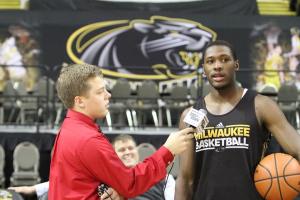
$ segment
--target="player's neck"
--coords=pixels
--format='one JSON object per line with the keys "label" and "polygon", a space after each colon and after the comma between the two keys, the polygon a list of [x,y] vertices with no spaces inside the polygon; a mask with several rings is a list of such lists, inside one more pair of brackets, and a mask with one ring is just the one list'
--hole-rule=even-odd
{"label": "player's neck", "polygon": [[223,102],[226,101],[230,101],[234,100],[239,99],[242,97],[244,88],[240,87],[235,84],[233,86],[221,89],[213,89],[210,94],[212,99],[215,99],[213,100]]}

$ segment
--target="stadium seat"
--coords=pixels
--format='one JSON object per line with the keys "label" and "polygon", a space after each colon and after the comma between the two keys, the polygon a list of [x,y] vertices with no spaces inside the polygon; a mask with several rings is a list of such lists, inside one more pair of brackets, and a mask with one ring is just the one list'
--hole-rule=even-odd
{"label": "stadium seat", "polygon": [[148,143],[142,143],[138,145],[137,148],[139,155],[139,161],[143,161],[146,158],[153,154],[156,150],[156,149],[152,144]]}
{"label": "stadium seat", "polygon": [[15,147],[13,155],[13,166],[14,170],[10,179],[11,183],[12,186],[29,185],[34,185],[40,182],[39,170],[39,166],[40,156],[38,148],[32,143],[30,142],[21,142]]}

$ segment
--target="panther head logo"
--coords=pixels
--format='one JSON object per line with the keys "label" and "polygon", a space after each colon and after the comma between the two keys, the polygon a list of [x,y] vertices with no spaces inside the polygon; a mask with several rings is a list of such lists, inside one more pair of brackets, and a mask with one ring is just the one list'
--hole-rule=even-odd
{"label": "panther head logo", "polygon": [[165,80],[194,75],[200,64],[202,57],[202,51],[206,44],[216,39],[216,33],[210,29],[197,22],[189,20],[177,18],[171,18],[159,16],[153,16],[148,20],[143,20],[139,19],[133,20],[128,20],[108,21],[91,24],[83,27],[74,32],[68,39],[67,50],[69,57],[76,63],[87,63],[102,66],[104,74],[113,77],[122,77],[132,79],[144,79]]}

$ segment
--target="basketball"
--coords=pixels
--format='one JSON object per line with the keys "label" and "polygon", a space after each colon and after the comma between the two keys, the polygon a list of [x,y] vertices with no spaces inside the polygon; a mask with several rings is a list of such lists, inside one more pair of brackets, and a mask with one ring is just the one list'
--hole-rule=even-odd
{"label": "basketball", "polygon": [[290,155],[282,153],[274,153],[269,155],[262,159],[256,168],[254,175],[254,182],[257,190],[262,197],[267,200],[292,200],[299,194],[300,190],[300,166],[298,161]]}

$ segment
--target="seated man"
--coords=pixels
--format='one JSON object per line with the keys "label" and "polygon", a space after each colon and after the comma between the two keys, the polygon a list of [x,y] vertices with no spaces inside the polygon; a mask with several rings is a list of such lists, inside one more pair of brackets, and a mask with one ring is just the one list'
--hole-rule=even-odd
{"label": "seated man", "polygon": [[[126,134],[122,134],[114,138],[112,144],[118,156],[127,167],[132,167],[136,165],[139,161],[139,157],[135,140],[132,136]],[[166,180],[161,181],[151,188],[145,193],[141,195],[129,200],[173,200],[175,192],[175,181],[172,175],[169,175],[167,182],[165,187]],[[9,187],[8,189],[27,195],[32,195],[36,194],[38,198],[39,198],[48,192],[49,182],[45,182],[33,186],[29,186]]]}
{"label": "seated man", "polygon": [[[136,143],[133,137],[129,135],[123,134],[118,136],[113,139],[112,144],[119,158],[121,159],[125,166],[130,167],[134,167],[139,161],[139,155],[137,149]],[[151,188],[146,192],[144,194],[129,200],[174,200],[175,188],[175,181],[172,175],[168,175],[170,176],[166,180],[162,180]]]}

